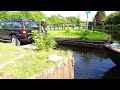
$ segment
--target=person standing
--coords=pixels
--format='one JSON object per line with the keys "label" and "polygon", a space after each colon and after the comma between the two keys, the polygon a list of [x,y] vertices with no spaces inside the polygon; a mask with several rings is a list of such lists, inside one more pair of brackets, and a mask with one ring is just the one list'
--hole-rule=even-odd
{"label": "person standing", "polygon": [[41,25],[42,33],[47,34],[48,31],[47,26],[48,26],[46,21],[44,20],[46,19],[42,19]]}

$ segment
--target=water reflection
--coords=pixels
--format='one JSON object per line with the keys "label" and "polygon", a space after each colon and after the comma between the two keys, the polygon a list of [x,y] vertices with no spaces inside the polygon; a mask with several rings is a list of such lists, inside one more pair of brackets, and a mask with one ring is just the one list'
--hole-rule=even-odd
{"label": "water reflection", "polygon": [[103,77],[101,78],[104,79],[120,79],[120,67],[116,66],[114,66],[114,67],[110,69],[106,72],[105,72]]}

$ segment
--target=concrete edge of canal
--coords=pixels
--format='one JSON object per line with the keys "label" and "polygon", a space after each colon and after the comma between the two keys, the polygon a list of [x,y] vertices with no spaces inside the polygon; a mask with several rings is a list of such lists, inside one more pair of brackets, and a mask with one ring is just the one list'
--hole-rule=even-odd
{"label": "concrete edge of canal", "polygon": [[63,60],[62,60],[52,67],[48,69],[45,71],[44,70],[41,74],[37,74],[39,75],[33,77],[32,79],[74,79],[74,59],[71,51],[69,55],[70,55],[70,56]]}
{"label": "concrete edge of canal", "polygon": [[79,38],[55,38],[55,40],[59,45],[63,45],[74,46],[87,47],[91,48],[95,48],[99,49],[103,48],[103,47],[106,43],[107,45],[111,43],[112,43],[112,41],[101,39],[91,39],[83,40]]}
{"label": "concrete edge of canal", "polygon": [[[56,65],[51,68],[49,68],[49,69],[34,77],[32,78],[35,79],[74,79],[74,62],[75,64],[74,59],[72,53],[68,55],[66,59],[61,61],[62,62],[57,63]],[[90,41],[93,43],[88,43],[90,42],[86,43],[82,42],[78,39],[64,38],[58,38],[54,39],[56,40],[58,44],[72,45],[79,46],[91,47],[98,48],[102,48],[103,46],[106,42],[105,40],[100,40],[94,41],[96,42]]]}

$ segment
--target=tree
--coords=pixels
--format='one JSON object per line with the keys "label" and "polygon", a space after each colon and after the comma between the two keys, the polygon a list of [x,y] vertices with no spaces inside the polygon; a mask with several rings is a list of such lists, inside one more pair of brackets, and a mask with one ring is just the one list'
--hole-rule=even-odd
{"label": "tree", "polygon": [[117,12],[114,12],[107,16],[107,18],[105,20],[105,24],[108,25],[106,24],[110,25],[114,24],[115,25],[120,24],[120,11],[115,11]]}
{"label": "tree", "polygon": [[105,20],[105,26],[106,24],[105,29],[112,33],[116,32],[119,33],[120,31],[120,11],[115,11],[117,12],[114,12],[108,15],[106,19]]}
{"label": "tree", "polygon": [[104,21],[105,21],[106,15],[104,11],[97,11],[97,12],[94,19],[97,26],[98,25],[103,25]]}
{"label": "tree", "polygon": [[48,17],[48,19],[51,24],[55,24],[60,25],[62,24],[64,20],[63,16],[62,16],[58,14],[54,15],[50,15],[52,16]]}
{"label": "tree", "polygon": [[40,24],[43,18],[46,19],[45,14],[39,11],[31,11],[31,19],[33,19],[39,22]]}
{"label": "tree", "polygon": [[0,11],[0,21],[5,20],[3,19],[7,19],[7,11]]}
{"label": "tree", "polygon": [[71,25],[74,29],[74,26],[79,26],[80,22],[80,19],[74,16],[71,16],[67,17],[67,23],[68,23],[70,27]]}
{"label": "tree", "polygon": [[94,33],[94,29],[97,27],[99,27],[101,29],[101,33],[102,32],[104,28],[104,24],[106,16],[105,12],[103,11],[97,11],[97,12],[93,20],[93,31]]}
{"label": "tree", "polygon": [[17,13],[20,11],[8,11],[7,14],[8,19],[15,18],[19,18],[19,14]]}
{"label": "tree", "polygon": [[18,18],[24,18],[33,19],[39,22],[40,23],[43,18],[46,18],[44,14],[45,13],[43,13],[39,11],[0,11],[0,19],[1,21],[5,19]]}
{"label": "tree", "polygon": [[80,19],[78,18],[76,22],[76,26],[79,26],[80,24]]}

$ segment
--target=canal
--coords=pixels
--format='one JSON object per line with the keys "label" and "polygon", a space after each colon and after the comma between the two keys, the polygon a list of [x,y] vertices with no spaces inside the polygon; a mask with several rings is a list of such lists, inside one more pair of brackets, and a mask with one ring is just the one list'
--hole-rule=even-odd
{"label": "canal", "polygon": [[61,45],[63,46],[59,46],[59,49],[67,51],[65,50],[71,50],[73,52],[73,56],[75,61],[74,68],[74,78],[77,79],[116,79],[120,78],[120,69],[117,67],[116,66],[111,60],[111,59],[108,58],[103,49],[102,50],[98,49],[84,48],[86,47],[82,48],[84,47],[67,46],[63,45],[65,46]]}

